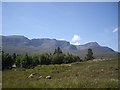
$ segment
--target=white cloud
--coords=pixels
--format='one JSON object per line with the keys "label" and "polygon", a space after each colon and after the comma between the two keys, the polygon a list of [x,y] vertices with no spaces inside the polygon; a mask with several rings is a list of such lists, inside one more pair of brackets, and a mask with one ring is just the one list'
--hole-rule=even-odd
{"label": "white cloud", "polygon": [[80,43],[78,42],[76,42],[72,45],[80,45]]}
{"label": "white cloud", "polygon": [[116,28],[112,31],[115,32],[119,31],[118,30],[118,28]]}
{"label": "white cloud", "polygon": [[64,39],[59,39],[59,40],[63,41],[67,41]]}
{"label": "white cloud", "polygon": [[72,39],[72,42],[76,42],[80,40],[81,39],[80,36],[76,35],[74,35]]}
{"label": "white cloud", "polygon": [[74,35],[72,38],[71,42],[70,43],[74,45],[80,45],[79,40],[81,40],[81,37],[78,35]]}

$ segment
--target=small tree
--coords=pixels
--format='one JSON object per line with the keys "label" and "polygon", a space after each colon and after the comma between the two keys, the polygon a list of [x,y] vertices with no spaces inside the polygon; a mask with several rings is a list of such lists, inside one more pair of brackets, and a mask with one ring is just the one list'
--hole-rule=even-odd
{"label": "small tree", "polygon": [[71,63],[72,61],[72,57],[71,57],[67,55],[65,56],[63,61],[65,62],[63,63]]}
{"label": "small tree", "polygon": [[63,63],[64,55],[65,54],[59,54],[57,53],[53,55],[52,58],[52,62],[51,60],[52,64],[62,64]]}
{"label": "small tree", "polygon": [[48,53],[44,53],[40,55],[40,64],[44,64],[47,65],[51,63],[49,54]]}
{"label": "small tree", "polygon": [[92,49],[89,48],[88,51],[87,56],[86,54],[85,60],[90,60],[94,59]]}
{"label": "small tree", "polygon": [[62,53],[62,50],[60,48],[59,46],[57,49],[56,48],[53,54],[57,54],[55,53],[60,54]]}
{"label": "small tree", "polygon": [[6,53],[2,52],[2,66],[3,70],[5,68],[11,68],[14,62],[13,61],[12,56],[8,53]]}
{"label": "small tree", "polygon": [[70,63],[74,62],[74,58],[73,55],[68,53],[65,57],[64,55],[64,63]]}
{"label": "small tree", "polygon": [[29,57],[27,53],[23,56],[22,60],[21,64],[22,62],[22,67],[26,68],[30,68],[32,64],[32,57],[30,55]]}
{"label": "small tree", "polygon": [[33,56],[32,59],[32,65],[34,66],[36,66],[40,63],[39,62],[38,56]]}
{"label": "small tree", "polygon": [[55,48],[54,54],[53,52],[51,63],[54,64],[62,64],[63,63],[64,55],[61,49],[60,48],[59,46],[56,50]]}
{"label": "small tree", "polygon": [[83,60],[78,56],[73,56],[74,60],[74,62],[81,62]]}
{"label": "small tree", "polygon": [[17,67],[20,67],[21,65],[22,60],[22,56],[21,55],[17,55],[16,58],[16,62],[15,63]]}
{"label": "small tree", "polygon": [[17,54],[13,53],[12,57],[13,59],[14,64],[16,61],[16,55]]}

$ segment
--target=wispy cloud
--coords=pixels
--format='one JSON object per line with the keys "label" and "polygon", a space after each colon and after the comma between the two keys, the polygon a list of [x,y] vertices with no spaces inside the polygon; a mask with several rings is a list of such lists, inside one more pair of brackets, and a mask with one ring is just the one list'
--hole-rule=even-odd
{"label": "wispy cloud", "polygon": [[81,40],[81,37],[78,35],[74,35],[72,38],[70,43],[74,45],[80,45],[79,40]]}
{"label": "wispy cloud", "polygon": [[118,31],[118,28],[115,28],[113,31],[113,33]]}
{"label": "wispy cloud", "polygon": [[76,42],[80,40],[81,39],[80,36],[76,35],[74,35],[72,39],[72,42]]}
{"label": "wispy cloud", "polygon": [[59,40],[63,41],[67,41],[64,39],[59,39]]}
{"label": "wispy cloud", "polygon": [[80,45],[80,43],[78,42],[76,42],[72,45]]}

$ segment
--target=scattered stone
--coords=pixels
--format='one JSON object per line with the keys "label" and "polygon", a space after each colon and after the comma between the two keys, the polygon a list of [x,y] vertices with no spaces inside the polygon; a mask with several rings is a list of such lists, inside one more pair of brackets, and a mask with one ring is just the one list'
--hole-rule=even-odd
{"label": "scattered stone", "polygon": [[65,70],[68,71],[72,71],[70,70]]}
{"label": "scattered stone", "polygon": [[101,69],[101,72],[103,72],[103,69]]}
{"label": "scattered stone", "polygon": [[108,60],[113,60],[111,58]]}
{"label": "scattered stone", "polygon": [[94,79],[94,82],[97,84],[99,80],[100,79]]}
{"label": "scattered stone", "polygon": [[31,74],[27,77],[29,78],[33,78],[33,74]]}
{"label": "scattered stone", "polygon": [[44,78],[41,76],[39,76],[39,79]]}
{"label": "scattered stone", "polygon": [[51,76],[46,76],[46,79],[51,79]]}
{"label": "scattered stone", "polygon": [[13,67],[11,68],[16,68],[16,64],[15,64],[11,66]]}
{"label": "scattered stone", "polygon": [[111,81],[114,81],[118,82],[118,79],[111,79]]}
{"label": "scattered stone", "polygon": [[68,66],[71,66],[71,64],[68,64]]}

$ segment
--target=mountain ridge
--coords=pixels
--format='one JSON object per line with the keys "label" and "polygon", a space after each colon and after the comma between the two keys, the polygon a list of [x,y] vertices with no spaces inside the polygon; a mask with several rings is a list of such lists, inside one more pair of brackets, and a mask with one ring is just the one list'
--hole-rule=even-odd
{"label": "mountain ridge", "polygon": [[63,52],[67,53],[68,52],[74,55],[81,56],[79,57],[84,57],[86,55],[87,51],[88,47],[89,48],[93,49],[93,54],[94,52],[95,57],[100,57],[98,58],[106,56],[108,57],[112,55],[112,56],[116,56],[117,52],[110,48],[106,46],[102,46],[100,45],[96,42],[89,42],[85,44],[81,45],[77,45],[69,44],[71,43],[65,40],[60,40],[54,39],[44,38],[34,39],[36,38],[30,39],[26,38],[28,37],[17,35],[11,35],[13,36],[0,36],[1,37],[2,37],[2,41],[3,51],[9,52],[10,53],[14,53],[14,52],[19,54],[27,52],[28,53],[33,53],[31,54],[40,53],[46,52],[51,53],[53,53],[54,49],[58,47],[60,47],[63,51]]}

